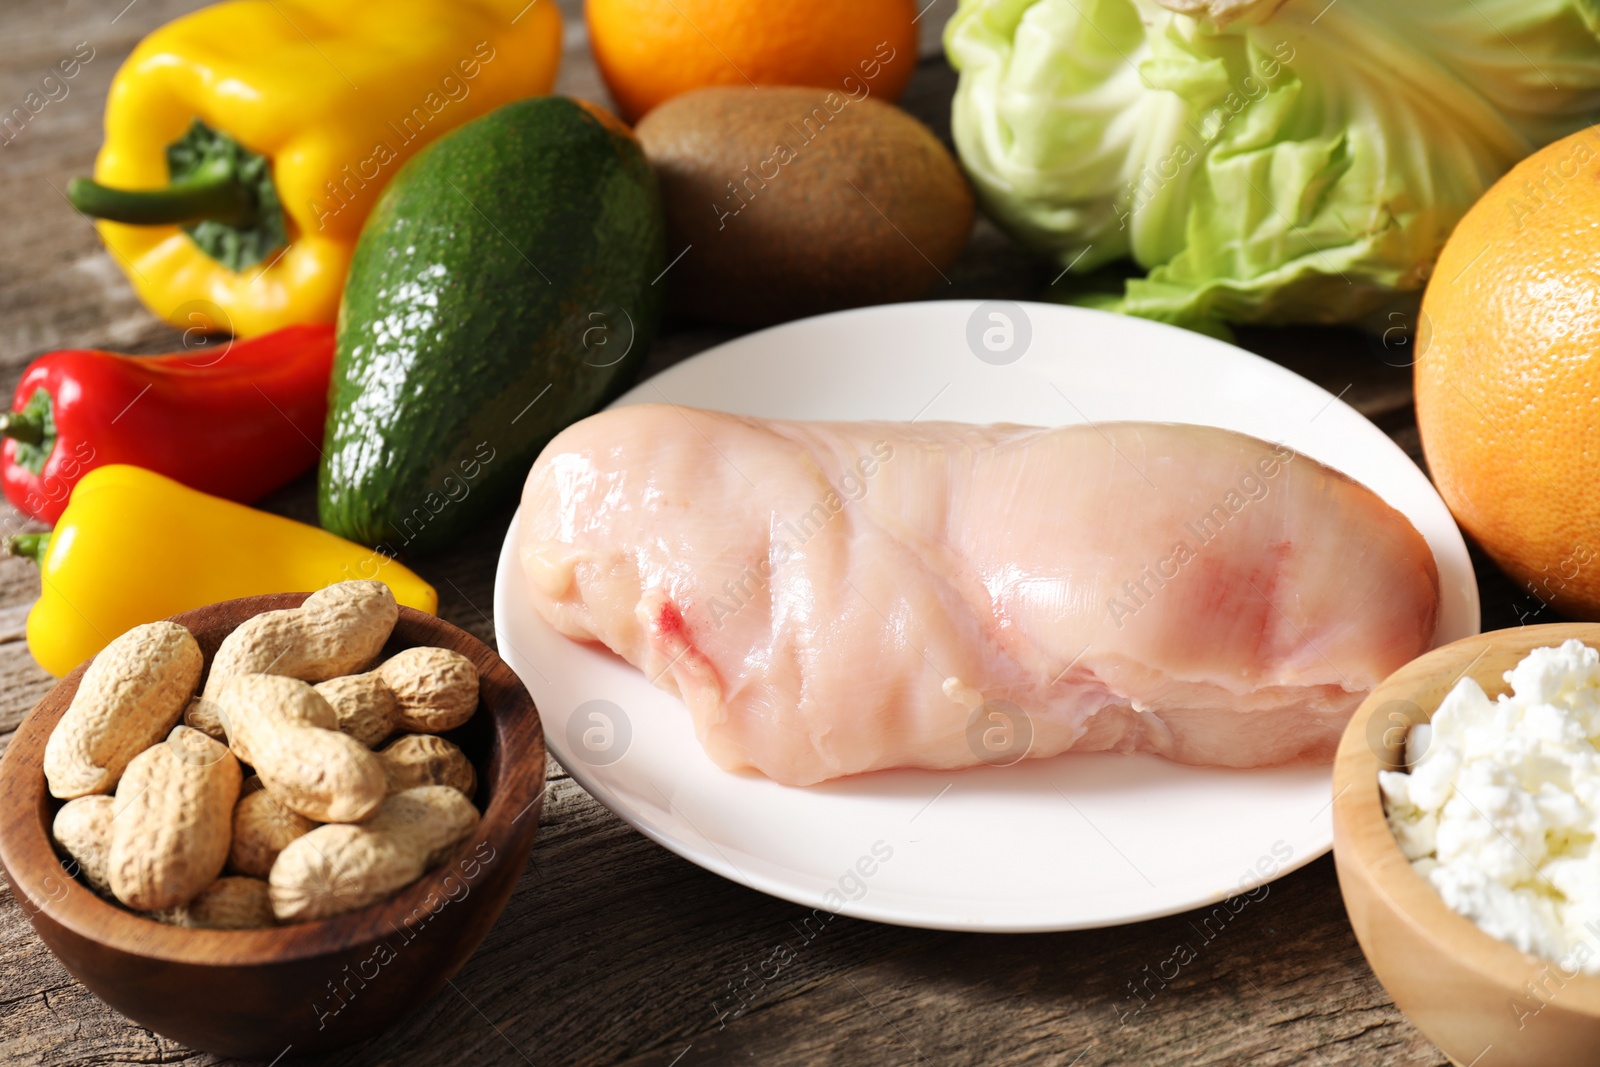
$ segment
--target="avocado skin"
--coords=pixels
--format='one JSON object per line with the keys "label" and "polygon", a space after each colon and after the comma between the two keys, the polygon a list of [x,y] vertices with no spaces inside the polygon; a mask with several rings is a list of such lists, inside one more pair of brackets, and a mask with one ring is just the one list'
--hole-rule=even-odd
{"label": "avocado skin", "polygon": [[516,497],[531,463],[554,433],[603,406],[630,382],[648,350],[658,316],[662,287],[651,285],[666,263],[663,212],[656,179],[636,140],[623,127],[564,97],[538,97],[509,104],[452,132],[418,153],[391,181],[366,224],[353,255],[340,312],[323,459],[319,471],[319,519],[326,530],[397,555],[421,555],[450,546]]}

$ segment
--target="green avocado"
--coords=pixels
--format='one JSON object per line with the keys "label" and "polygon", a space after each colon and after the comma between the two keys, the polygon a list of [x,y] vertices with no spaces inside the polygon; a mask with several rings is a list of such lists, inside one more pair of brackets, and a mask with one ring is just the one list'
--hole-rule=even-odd
{"label": "green avocado", "polygon": [[436,140],[401,168],[382,195],[355,247],[341,307],[319,486],[319,521],[333,533],[396,554],[417,555],[447,547],[513,500],[538,452],[557,431],[600,408],[627,385],[647,352],[658,315],[665,255],[663,210],[655,177],[636,139],[610,115],[563,97],[538,97],[509,104]]}

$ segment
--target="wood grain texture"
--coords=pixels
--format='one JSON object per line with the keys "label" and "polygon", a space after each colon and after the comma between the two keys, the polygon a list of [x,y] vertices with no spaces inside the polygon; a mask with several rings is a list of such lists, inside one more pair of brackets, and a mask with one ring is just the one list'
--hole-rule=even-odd
{"label": "wood grain texture", "polygon": [[[293,1046],[305,1051],[347,1045],[388,1027],[432,996],[459,968],[493,923],[517,882],[534,840],[544,787],[543,773],[527,774],[528,765],[544,769],[543,733],[531,700],[511,669],[486,645],[443,620],[403,607],[383,656],[418,646],[446,647],[471,659],[479,677],[479,706],[471,720],[446,734],[477,767],[480,820],[469,836],[438,865],[393,896],[345,915],[270,929],[219,931],[168,927],[113,905],[73,879],[53,852],[49,827],[61,805],[48,794],[41,765],[45,742],[77,692],[84,666],[62,679],[27,717],[0,763],[0,860],[14,895],[43,941],[83,984],[131,1018],[197,1048],[271,1058]],[[193,632],[209,664],[226,635],[245,620],[264,611],[298,607],[307,593],[251,597],[203,607],[174,617]]]}
{"label": "wood grain texture", "polygon": [[[1202,941],[1185,915],[1102,931],[1041,936],[985,936],[909,930],[838,917],[809,939],[802,932],[809,912],[722,880],[658,848],[593,801],[553,763],[540,841],[499,922],[451,984],[403,1023],[362,1046],[306,1060],[315,1064],[638,1065],[688,1067],[718,1063],[813,1064],[1150,1065],[1306,1064],[1315,1067],[1438,1067],[1446,1058],[1402,1018],[1365,965],[1341,905],[1330,858],[1283,878],[1212,942]],[[0,247],[0,383],[10,387],[29,358],[58,345],[118,345],[147,353],[175,345],[176,335],[143,312],[87,223],[71,213],[57,190],[93,163],[106,84],[139,35],[194,5],[193,0],[69,0],[58,4],[0,4],[0,111],[14,106],[48,66],[88,39],[97,51],[65,100],[48,105],[0,155],[0,203],[7,239]],[[9,889],[0,889],[0,1062],[45,1065],[222,1062],[159,1037],[119,1016],[77,983],[42,945]],[[1318,382],[1379,423],[1415,460],[1421,457],[1410,405],[1410,372],[1396,353],[1350,330],[1250,330],[1239,341]],[[933,297],[1043,299],[1060,296],[1072,280],[1020,252],[981,218],[963,255]],[[492,644],[492,574],[507,515],[417,569],[440,590],[440,615]],[[39,581],[26,561],[0,560],[0,743],[53,682],[27,656],[21,628]],[[948,143],[948,108],[956,77],[939,56],[938,33],[956,0],[920,0],[923,62],[901,103]],[[1486,628],[1554,620],[1552,613],[1478,556]],[[568,33],[558,91],[604,102],[605,92],[586,50],[579,0],[561,0]],[[736,331],[669,320],[644,369],[649,374],[736,335]],[[303,519],[314,517],[314,487],[305,478],[264,502],[268,509]],[[1165,986],[1150,977],[1186,938],[1197,957]],[[771,982],[746,983],[781,942],[796,956]],[[0,529],[24,528],[16,513],[0,507]]]}

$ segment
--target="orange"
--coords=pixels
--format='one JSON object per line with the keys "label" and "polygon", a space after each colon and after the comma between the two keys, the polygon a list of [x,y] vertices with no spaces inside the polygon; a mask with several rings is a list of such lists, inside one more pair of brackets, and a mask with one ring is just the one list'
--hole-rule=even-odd
{"label": "orange", "polygon": [[1467,213],[1444,247],[1426,291],[1415,375],[1417,414],[1424,451],[1437,487],[1462,527],[1532,597],[1570,615],[1600,619],[1600,301],[1600,129],[1598,125],[1545,147],[1504,175]]}
{"label": "orange", "polygon": [[829,88],[858,97],[866,93],[888,102],[899,98],[919,60],[914,0],[587,0],[586,11],[590,39],[597,64],[623,116],[631,122],[670,97],[710,85],[799,85]]}

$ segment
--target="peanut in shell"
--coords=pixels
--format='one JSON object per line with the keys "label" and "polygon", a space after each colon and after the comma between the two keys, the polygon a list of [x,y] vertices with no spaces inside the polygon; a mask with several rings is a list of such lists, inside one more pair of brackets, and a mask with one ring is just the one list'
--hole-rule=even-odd
{"label": "peanut in shell", "polygon": [[115,799],[110,795],[96,794],[69,800],[57,813],[52,824],[52,837],[58,847],[75,865],[74,873],[80,875],[89,886],[102,895],[110,895],[109,874],[110,837]]}
{"label": "peanut in shell", "polygon": [[228,854],[231,831],[231,815],[241,784],[241,771],[232,751],[199,731],[181,725],[173,728],[166,740],[143,751],[130,762],[118,785],[111,824],[108,883],[117,900],[136,910],[155,911],[188,903],[220,875]]}
{"label": "peanut in shell", "polygon": [[111,792],[133,758],[165,737],[177,722],[196,687],[203,665],[203,655],[191,632],[177,623],[162,621],[134,627],[108,644],[86,668],[69,707],[52,731],[45,748],[43,768],[51,795],[64,799]]}
{"label": "peanut in shell", "polygon": [[[298,608],[264,612],[244,621],[224,639],[215,655],[201,700],[215,703],[223,685],[243,674],[273,674],[315,683],[359,671],[377,657],[398,619],[398,607],[390,590],[382,581],[361,580],[336,583],[314,593]],[[193,714],[204,724],[214,715],[225,729],[229,726],[224,708],[198,710]]]}
{"label": "peanut in shell", "polygon": [[233,751],[253,767],[270,793],[290,810],[316,822],[356,822],[375,812],[387,792],[386,777],[376,755],[351,737],[339,732],[334,711],[309,683],[281,675],[247,674],[233,678],[220,689],[216,703],[230,725]]}
{"label": "peanut in shell", "polygon": [[480,818],[476,809],[458,790],[445,786],[432,785],[413,788],[389,796],[374,816],[363,824],[322,825],[289,845],[281,852],[269,878],[274,912],[280,922],[310,921],[348,912],[386,898],[417,879],[441,860],[474,830]]}

